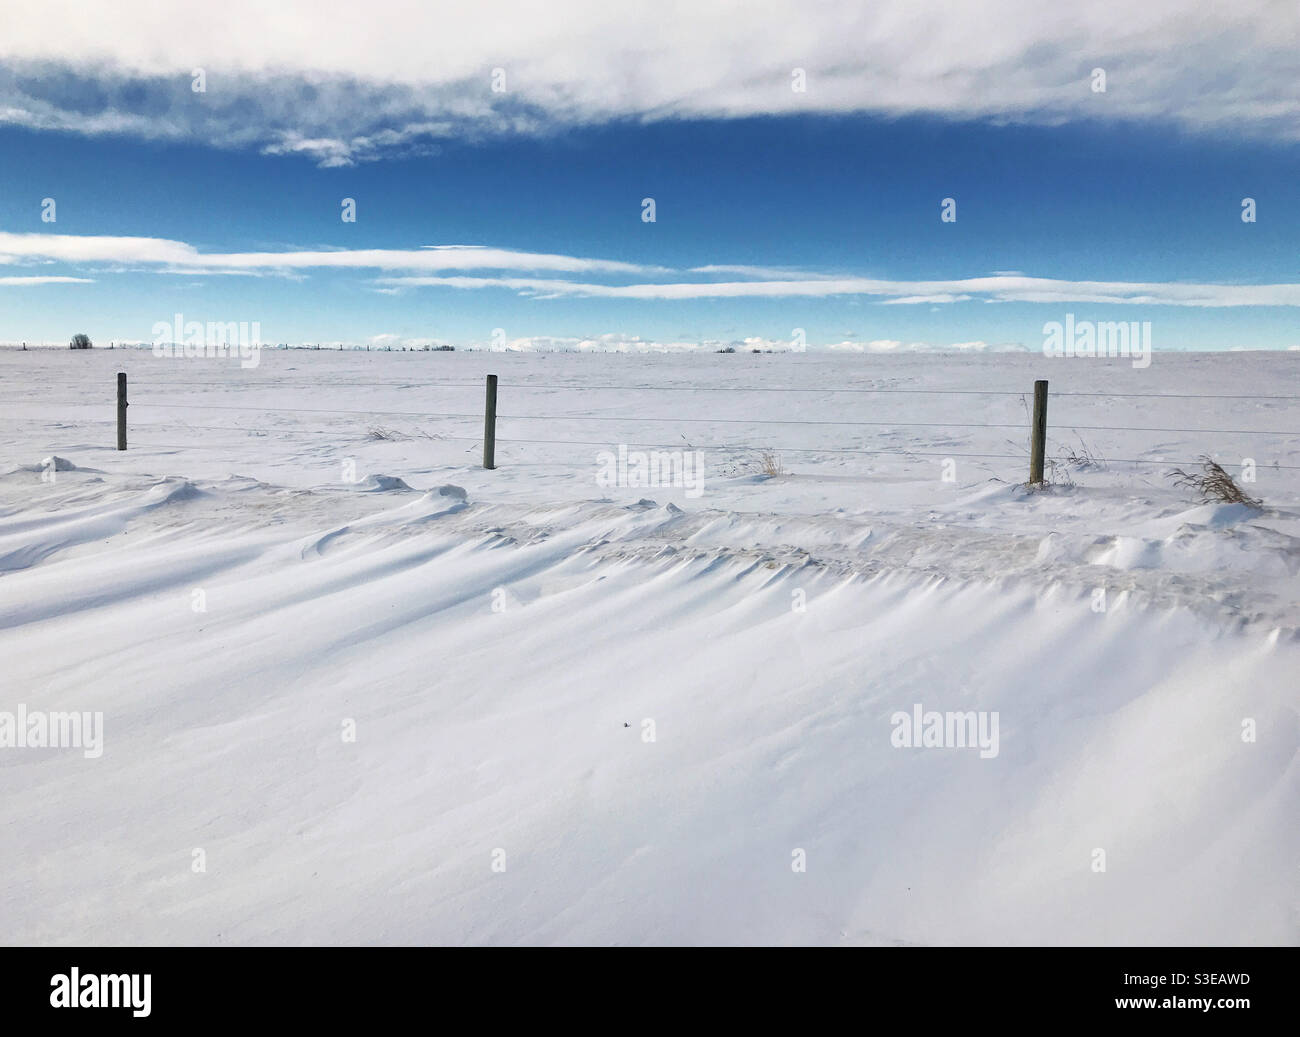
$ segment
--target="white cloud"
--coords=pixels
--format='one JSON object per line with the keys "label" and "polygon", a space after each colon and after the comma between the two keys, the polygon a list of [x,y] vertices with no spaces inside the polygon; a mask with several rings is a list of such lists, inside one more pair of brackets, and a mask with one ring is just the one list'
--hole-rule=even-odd
{"label": "white cloud", "polygon": [[[621,333],[608,333],[589,337],[526,336],[507,341],[504,350],[529,352],[546,351],[607,352],[705,352],[731,348],[738,352],[749,352],[755,349],[774,352],[794,352],[791,340],[752,336],[733,340],[707,339],[695,341],[662,341]],[[847,341],[823,345],[809,344],[808,349],[818,351],[873,353],[914,352],[994,352],[1025,351],[1022,344],[991,344],[980,341],[955,343],[905,342],[898,340],[874,340],[869,342]],[[486,343],[474,343],[471,348],[486,348]]]}
{"label": "white cloud", "polygon": [[[888,304],[948,305],[966,301],[1203,307],[1300,306],[1300,283],[1254,285],[1169,282],[1119,282],[1038,278],[1021,274],[975,277],[953,280],[911,281],[780,271],[782,279],[763,279],[770,267],[698,266],[685,271],[615,260],[470,245],[428,246],[416,249],[353,249],[231,253],[202,252],[187,242],[159,238],[0,233],[0,267],[58,263],[74,267],[151,270],[167,274],[217,273],[302,278],[304,270],[398,272],[370,280],[371,289],[388,294],[406,289],[433,287],[466,290],[503,289],[538,298],[584,298],[654,300],[863,297]],[[676,277],[708,271],[749,271],[753,280],[644,280],[653,277]],[[86,278],[21,275],[2,279],[7,284],[75,283]],[[626,283],[605,283],[554,276],[530,276],[536,273],[622,278]],[[440,271],[491,272],[445,274]]]}
{"label": "white cloud", "polygon": [[832,351],[872,353],[921,352],[1023,352],[1027,348],[1021,343],[1008,343],[992,344],[981,341],[973,341],[944,344],[935,344],[927,342],[913,342],[905,343],[899,340],[875,340],[866,342],[846,341],[822,347]]}
{"label": "white cloud", "polygon": [[896,303],[948,303],[978,299],[997,302],[1132,304],[1208,307],[1263,306],[1300,306],[1300,284],[1250,285],[1076,281],[1024,277],[983,277],[949,281],[898,281],[848,277],[811,277],[801,280],[604,284],[528,277],[412,276],[378,279],[381,284],[400,287],[503,288],[541,297],[574,297],[652,300],[676,300],[722,298],[823,298],[837,296],[865,296]]}
{"label": "white cloud", "polygon": [[[1300,139],[1300,8],[1291,0],[1238,0],[1189,7],[1187,0],[1150,0],[1125,6],[1112,0],[1075,0],[1067,6],[1032,0],[987,0],[965,4],[927,0],[875,0],[870,4],[727,0],[625,0],[618,4],[573,0],[418,5],[408,1],[228,0],[220,4],[161,4],[148,0],[93,4],[80,0],[44,0],[42,4],[8,5],[0,48],[0,121],[38,127],[197,141],[307,155],[328,166],[431,148],[449,136],[525,132],[623,118],[731,117],[802,112],[908,114],[1056,123],[1078,119],[1156,119],[1192,127]],[[1107,70],[1107,92],[1093,93],[1089,75],[1095,66]],[[191,91],[191,72],[206,71],[206,93]],[[806,92],[790,89],[796,67],[806,71]],[[505,93],[490,90],[495,68],[505,70]]]}
{"label": "white cloud", "polygon": [[525,352],[607,352],[630,353],[667,353],[720,351],[729,348],[736,352],[747,352],[754,349],[777,352],[794,351],[791,341],[753,336],[742,339],[658,340],[632,334],[615,332],[583,337],[574,337],[539,335],[517,337],[499,345],[485,342],[472,343],[469,348],[484,348],[496,351]]}
{"label": "white cloud", "polygon": [[624,262],[465,245],[443,245],[411,250],[370,249],[232,253],[202,253],[188,243],[160,238],[0,233],[0,255],[10,262],[47,260],[68,263],[151,264],[166,266],[171,272],[270,272],[316,268],[410,270],[517,270],[596,274],[650,274],[667,272],[664,268]]}
{"label": "white cloud", "polygon": [[498,347],[488,343],[476,343],[472,348],[491,348],[497,351],[522,352],[587,352],[656,353],[706,351],[721,345],[710,340],[698,341],[660,341],[617,332],[585,337],[549,336],[545,335],[515,337]]}
{"label": "white cloud", "polygon": [[933,294],[900,296],[896,298],[885,300],[883,304],[894,305],[936,304],[948,304],[956,302],[969,301],[972,297],[968,295],[957,295],[950,293],[937,293]]}
{"label": "white cloud", "polygon": [[93,283],[92,279],[58,276],[0,276],[0,286],[13,286],[22,287],[55,284],[75,284]]}

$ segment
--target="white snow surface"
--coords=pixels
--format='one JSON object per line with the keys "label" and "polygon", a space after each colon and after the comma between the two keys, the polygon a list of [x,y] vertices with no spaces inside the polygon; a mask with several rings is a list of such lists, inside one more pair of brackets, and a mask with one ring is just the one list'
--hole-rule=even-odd
{"label": "white snow surface", "polygon": [[[255,370],[234,361],[154,358],[147,350],[0,351],[0,710],[102,711],[103,755],[66,748],[0,748],[0,938],[9,943],[324,944],[1295,944],[1300,936],[1296,689],[1300,672],[1300,354],[1157,354],[1151,366],[1027,355],[577,355],[264,351]],[[999,751],[894,747],[891,716],[922,708],[999,714]],[[704,489],[597,485],[598,450],[702,449]],[[1263,509],[1202,501],[1167,475],[1203,453],[1237,475],[1251,458]],[[1062,483],[1040,492],[1024,488],[1033,379],[1050,379],[1049,452]],[[497,470],[481,468],[484,374],[500,375]],[[129,373],[130,450],[114,450],[115,373]],[[778,454],[785,474],[760,474],[762,450]],[[1101,466],[1064,462],[1084,442]]]}

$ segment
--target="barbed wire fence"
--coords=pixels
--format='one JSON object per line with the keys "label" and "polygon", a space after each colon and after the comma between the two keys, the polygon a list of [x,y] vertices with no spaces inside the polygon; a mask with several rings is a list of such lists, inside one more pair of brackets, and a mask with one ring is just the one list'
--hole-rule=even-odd
{"label": "barbed wire fence", "polygon": [[[829,430],[991,430],[1027,433],[1027,448],[1021,452],[917,449],[895,445],[882,448],[825,444],[812,446],[763,440],[762,445],[787,456],[832,455],[855,457],[960,458],[1029,463],[1028,483],[1043,482],[1042,462],[1049,454],[1046,381],[1038,381],[1033,392],[1002,389],[739,385],[668,385],[566,384],[523,380],[507,385],[507,392],[603,393],[662,394],[667,401],[675,394],[778,394],[797,398],[796,408],[815,406],[818,398],[830,395],[983,398],[1019,398],[1025,402],[1025,422],[996,421],[775,417],[728,417],[693,414],[595,414],[566,411],[539,413],[496,409],[496,376],[488,375],[485,410],[457,410],[289,406],[268,402],[215,403],[167,395],[175,390],[186,396],[232,385],[222,379],[146,379],[132,384],[133,399],[127,399],[126,373],[118,373],[117,419],[76,420],[75,427],[117,429],[118,450],[133,446],[173,450],[193,449],[196,444],[148,438],[188,430],[291,438],[340,436],[340,427],[326,418],[363,419],[399,418],[458,423],[484,421],[482,435],[457,435],[441,432],[427,438],[484,446],[484,468],[497,468],[496,446],[506,446],[505,465],[533,465],[510,456],[510,447],[527,445],[608,448],[611,443],[635,443],[639,449],[699,449],[726,455],[756,450],[756,441],[692,442],[681,433],[677,442],[641,441],[626,431],[654,426],[765,429],[813,427]],[[1051,425],[1052,433],[1105,433],[1300,438],[1300,430],[1064,422]],[[148,421],[127,423],[128,407],[133,413],[172,410],[234,414],[313,415],[329,428],[288,428],[249,424]],[[1249,401],[1296,404],[1300,395],[1101,392],[1050,392],[1050,399],[1099,398],[1132,400]],[[497,423],[573,423],[595,428],[612,426],[616,435],[602,439],[555,438],[544,435],[496,436]],[[423,388],[484,390],[482,382],[391,378],[350,383],[350,388]],[[1163,467],[1196,465],[1199,460],[1158,457],[1119,457],[1089,452],[1084,446],[1088,462]],[[43,408],[92,406],[89,400],[55,400],[1,397],[0,404],[38,404]],[[240,390],[253,393],[285,387],[283,381],[241,381]],[[1300,472],[1300,466],[1272,463],[1268,469]],[[1057,450],[1073,450],[1057,438]],[[1035,412],[1030,415],[1028,399],[1034,398]],[[30,420],[6,416],[6,422]]]}

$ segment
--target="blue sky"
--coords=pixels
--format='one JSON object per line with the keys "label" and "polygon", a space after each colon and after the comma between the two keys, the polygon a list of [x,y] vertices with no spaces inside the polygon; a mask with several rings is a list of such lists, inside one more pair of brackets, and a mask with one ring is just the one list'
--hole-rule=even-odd
{"label": "blue sky", "polygon": [[[1105,96],[1088,89],[1095,54],[1058,61],[1047,88],[986,112],[917,85],[926,100],[883,111],[844,98],[791,110],[778,57],[765,85],[720,83],[721,114],[690,99],[662,100],[663,85],[621,86],[620,104],[575,115],[537,84],[481,111],[460,101],[474,83],[375,82],[358,73],[327,98],[312,90],[298,129],[293,99],[326,72],[298,71],[288,80],[274,53],[222,122],[190,88],[192,56],[171,76],[27,51],[6,57],[0,53],[0,211],[0,341],[64,341],[76,330],[97,340],[151,340],[156,321],[259,321],[264,342],[444,342],[486,345],[499,327],[511,343],[572,346],[581,341],[781,345],[803,327],[810,347],[872,343],[879,349],[976,343],[1041,349],[1043,324],[1073,311],[1079,319],[1151,321],[1154,348],[1285,348],[1300,345],[1300,141],[1262,114],[1206,111],[1206,99],[1173,71],[1126,106],[1109,97],[1134,88],[1114,69]],[[1295,78],[1214,86],[1235,102],[1254,83],[1257,113],[1291,103]],[[497,266],[447,251],[434,267],[402,258],[430,246],[482,246],[503,251]],[[1008,79],[1038,67],[1045,41],[1027,37],[1023,53],[1009,55]],[[385,250],[381,266],[362,255],[325,268],[308,254]],[[512,43],[525,58],[555,42],[525,38]],[[356,199],[356,223],[340,220],[342,198]],[[942,199],[956,199],[956,222],[940,221]],[[1256,199],[1257,222],[1241,221],[1244,197]],[[42,222],[43,199],[55,199],[57,222]],[[644,197],[655,199],[656,222],[641,220]],[[350,123],[337,137],[324,135],[335,121]]]}

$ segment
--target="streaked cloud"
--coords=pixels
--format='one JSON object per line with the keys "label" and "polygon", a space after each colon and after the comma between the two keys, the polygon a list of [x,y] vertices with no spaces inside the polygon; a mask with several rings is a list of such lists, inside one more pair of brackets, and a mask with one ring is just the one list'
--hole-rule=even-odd
{"label": "streaked cloud", "polygon": [[53,276],[0,276],[0,286],[23,287],[57,284],[78,284],[93,283],[92,279],[75,277]]}
{"label": "streaked cloud", "polygon": [[[306,156],[322,165],[334,166],[435,149],[443,139],[529,133],[620,119],[724,118],[802,113],[928,114],[952,118],[1057,123],[1075,120],[1152,119],[1196,129],[1300,140],[1300,8],[1291,0],[1239,0],[1190,8],[1185,0],[1151,0],[1127,7],[1110,0],[1076,0],[1065,8],[1035,0],[985,0],[977,5],[920,0],[878,0],[870,4],[806,4],[795,0],[595,3],[588,0],[463,5],[289,0],[228,0],[220,4],[166,4],[136,0],[97,5],[78,0],[48,0],[41,4],[9,6],[0,45],[0,122],[42,129],[196,142]],[[1107,71],[1107,92],[1093,93],[1089,74],[1097,66]],[[207,76],[203,94],[191,89],[196,68]],[[807,90],[791,89],[795,69],[804,70]],[[491,90],[496,68],[504,71],[504,92]]]}
{"label": "streaked cloud", "polygon": [[148,237],[88,236],[0,232],[0,260],[133,265],[157,265],[178,273],[213,272],[274,272],[317,268],[403,270],[513,270],[642,275],[666,272],[666,268],[616,261],[517,251],[470,245],[441,245],[405,250],[371,249],[228,253],[203,253],[186,242]]}
{"label": "streaked cloud", "polygon": [[[897,280],[781,270],[757,266],[697,266],[681,270],[617,260],[530,252],[478,245],[442,245],[411,249],[288,250],[281,252],[202,252],[187,242],[159,238],[0,233],[0,268],[60,264],[85,272],[144,269],[163,274],[219,273],[252,276],[304,277],[303,271],[351,272],[365,278],[370,289],[388,294],[425,287],[468,291],[500,289],[531,297],[655,301],[716,299],[862,297],[893,305],[950,305],[962,302],[1135,305],[1194,307],[1300,307],[1300,283],[1240,284],[1071,280],[1005,274],[949,280]],[[83,276],[14,274],[0,280],[4,284],[76,283],[90,280]],[[711,280],[703,273],[740,271],[755,275],[749,280]],[[537,273],[608,278],[604,282],[557,276],[533,276]],[[373,271],[390,271],[388,276],[372,277]],[[779,280],[760,275],[779,272]]]}
{"label": "streaked cloud", "polygon": [[1133,304],[1206,307],[1263,306],[1300,306],[1300,283],[1258,285],[1076,281],[1016,276],[981,277],[950,281],[908,281],[812,276],[802,280],[648,283],[616,285],[521,277],[382,277],[378,283],[397,287],[502,288],[540,297],[579,297],[613,299],[668,300],[731,298],[823,298],[835,296],[865,296],[896,304],[945,304],[975,300],[1002,302]]}

